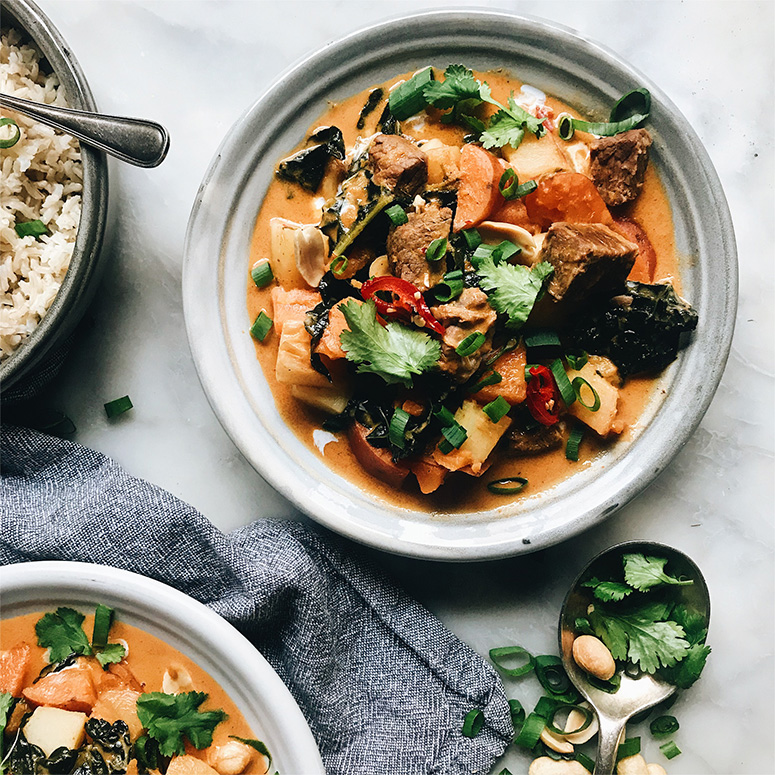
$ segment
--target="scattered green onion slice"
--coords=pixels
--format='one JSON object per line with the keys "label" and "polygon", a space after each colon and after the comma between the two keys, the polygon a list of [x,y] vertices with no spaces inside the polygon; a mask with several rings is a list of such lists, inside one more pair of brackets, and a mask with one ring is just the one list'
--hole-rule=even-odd
{"label": "scattered green onion slice", "polygon": [[270,330],[273,324],[272,320],[263,309],[261,311],[252,325],[250,329],[250,334],[259,341],[264,341]]}
{"label": "scattered green onion slice", "polygon": [[347,257],[341,255],[335,257],[331,262],[329,269],[335,275],[340,276],[346,271],[349,261]]}
{"label": "scattered green onion slice", "polygon": [[109,632],[112,622],[115,610],[102,604],[98,604],[95,612],[92,639],[92,645],[99,649],[103,648],[107,645]]}
{"label": "scattered green onion slice", "polygon": [[552,695],[563,695],[571,689],[571,685],[563,666],[560,658],[553,655],[540,655],[533,658],[534,662],[536,675],[543,688]]}
{"label": "scattered green onion slice", "polygon": [[133,408],[133,405],[128,395],[103,404],[107,416],[109,419],[120,415]]}
{"label": "scattered green onion slice", "polygon": [[462,270],[455,270],[446,274],[441,282],[434,287],[433,292],[437,300],[443,303],[446,303],[458,297],[464,289],[463,274]]}
{"label": "scattered green onion slice", "polygon": [[584,428],[581,426],[575,426],[570,433],[566,444],[565,453],[566,459],[576,462],[579,460],[579,447],[584,435]]}
{"label": "scattered green onion slice", "polygon": [[621,683],[621,675],[617,672],[610,680],[606,681],[603,680],[590,675],[587,676],[588,681],[594,686],[605,693],[614,694],[619,690]]}
{"label": "scattered green onion slice", "polygon": [[625,94],[614,104],[609,117],[609,122],[618,122],[636,114],[649,115],[651,107],[651,94],[646,88],[642,87],[632,90]]}
{"label": "scattered green onion slice", "polygon": [[515,476],[490,481],[487,485],[488,491],[494,494],[503,495],[509,495],[519,493],[528,485],[528,481],[525,477]]}
{"label": "scattered green onion slice", "polygon": [[660,750],[664,755],[667,759],[671,759],[681,754],[681,751],[675,743],[674,741],[668,741],[668,742],[660,746]]}
{"label": "scattered green onion slice", "polygon": [[560,341],[556,332],[548,329],[541,329],[524,334],[524,343],[526,347],[560,346]]}
{"label": "scattered green onion slice", "polygon": [[395,409],[389,425],[388,434],[390,443],[402,450],[405,448],[405,430],[410,418],[409,413],[399,407]]}
{"label": "scattered green onion slice", "polygon": [[623,743],[619,744],[617,751],[617,762],[623,759],[640,753],[641,749],[641,742],[640,737],[627,738]]}
{"label": "scattered green onion slice", "polygon": [[479,349],[484,343],[486,339],[485,335],[481,332],[477,331],[466,336],[456,347],[455,350],[458,355],[462,357],[466,357],[471,355]]}
{"label": "scattered green onion slice", "polygon": [[474,228],[462,230],[462,234],[467,244],[470,249],[476,249],[482,242],[481,234]]}
{"label": "scattered green onion slice", "polygon": [[471,264],[478,269],[481,265],[483,261],[490,257],[495,264],[507,260],[521,251],[521,247],[507,240],[504,240],[497,245],[492,245],[483,243],[478,246],[470,258]]}
{"label": "scattered green onion slice", "polygon": [[426,259],[430,262],[436,262],[445,257],[447,250],[447,239],[442,237],[433,240],[426,250]]}
{"label": "scattered green onion slice", "polygon": [[663,715],[656,718],[650,722],[650,732],[656,737],[664,737],[673,734],[679,730],[679,723],[675,717],[670,715]]}
{"label": "scattered green onion slice", "polygon": [[558,134],[560,138],[566,141],[571,140],[575,132],[574,119],[569,113],[565,112],[559,115],[556,122]]}
{"label": "scattered green onion slice", "polygon": [[251,271],[251,276],[253,281],[257,287],[262,288],[268,285],[274,278],[273,272],[270,264],[267,259],[262,259],[255,265]]}
{"label": "scattered green onion slice", "polygon": [[[489,652],[490,659],[502,673],[510,677],[520,677],[525,675],[533,670],[532,656],[527,650],[520,646],[506,646],[492,649]],[[509,667],[505,664],[506,660],[511,661],[513,657],[526,658],[525,662],[517,667]]]}
{"label": "scattered green onion slice", "polygon": [[500,775],[512,775],[511,771],[507,768],[503,768],[499,774]]}
{"label": "scattered green onion slice", "polygon": [[22,238],[29,236],[38,237],[48,233],[48,229],[42,221],[38,219],[15,224],[14,228],[18,236]]}
{"label": "scattered green onion slice", "polygon": [[519,181],[516,173],[513,168],[509,167],[504,170],[504,171],[499,181],[498,188],[504,199],[509,200],[515,198],[515,193],[519,186]]}
{"label": "scattered green onion slice", "polygon": [[442,406],[437,410],[434,413],[437,418],[441,423],[444,426],[450,425],[455,423],[454,414],[446,407]]}
{"label": "scattered green onion slice", "polygon": [[433,68],[429,66],[413,75],[409,80],[399,85],[390,92],[388,103],[390,111],[395,118],[400,121],[411,117],[426,107],[427,101],[423,93],[427,84],[434,80]]}
{"label": "scattered green onion slice", "polygon": [[562,114],[558,121],[558,133],[562,140],[571,140],[576,129],[599,136],[612,136],[635,128],[648,118],[648,114],[635,114],[626,119],[615,122],[589,122],[574,118],[567,114]]}
{"label": "scattered green onion slice", "polygon": [[501,394],[492,401],[485,405],[482,409],[492,422],[497,424],[508,414],[511,409],[511,405],[505,400]]}
{"label": "scattered green onion slice", "polygon": [[548,696],[542,696],[537,703],[533,712],[538,715],[547,720],[552,716],[559,704],[557,700]]}
{"label": "scattered green onion slice", "polygon": [[556,359],[549,365],[552,372],[564,403],[569,407],[576,399],[576,393],[568,377],[561,359]]}
{"label": "scattered green onion slice", "polygon": [[393,204],[384,211],[395,227],[408,222],[408,218],[404,209],[398,204]]}
{"label": "scattered green onion slice", "polygon": [[595,762],[589,757],[581,751],[576,751],[575,755],[575,759],[586,769],[593,774]]}
{"label": "scattered green onion slice", "polygon": [[444,454],[449,454],[454,449],[460,448],[467,438],[467,432],[465,428],[456,422],[452,425],[448,425],[442,429],[442,434],[444,438],[439,445],[440,451]]}
{"label": "scattered green onion slice", "polygon": [[[574,734],[583,731],[589,727],[593,719],[593,715],[592,711],[585,707],[577,704],[561,703],[556,706],[547,720],[547,728],[556,735]],[[558,728],[554,722],[555,717],[558,712],[566,709],[570,711],[575,710],[584,716],[581,726],[567,732],[563,729]]]}
{"label": "scattered green onion slice", "polygon": [[[571,384],[575,395],[581,405],[590,411],[594,412],[598,411],[601,405],[601,401],[597,392],[587,380],[582,377],[578,376],[573,379]],[[585,386],[592,392],[593,398],[592,405],[585,402],[581,395],[583,386]]]}
{"label": "scattered green onion slice", "polygon": [[531,712],[526,718],[523,724],[519,734],[514,741],[515,745],[528,749],[532,749],[538,742],[541,734],[545,726],[545,719],[541,716]]}
{"label": "scattered green onion slice", "polygon": [[584,350],[579,354],[566,354],[565,357],[571,368],[578,371],[588,362],[588,355]]}
{"label": "scattered green onion slice", "polygon": [[485,720],[482,710],[475,708],[469,711],[465,716],[461,732],[465,736],[471,738],[476,737],[482,729]]}
{"label": "scattered green onion slice", "polygon": [[531,193],[537,189],[538,185],[535,180],[531,180],[523,183],[519,185],[516,189],[512,198],[515,199],[521,198]]}
{"label": "scattered green onion slice", "polygon": [[6,149],[14,146],[19,141],[21,134],[19,126],[12,118],[6,117],[2,117],[0,120],[0,126],[5,126],[9,125],[15,127],[15,132],[11,137],[4,139],[0,139],[0,149]]}
{"label": "scattered green onion slice", "polygon": [[467,388],[466,391],[470,393],[474,393],[485,387],[496,384],[499,384],[502,380],[502,376],[499,372],[493,371],[492,373],[484,377],[473,385]]}
{"label": "scattered green onion slice", "polygon": [[515,699],[509,699],[508,703],[512,722],[515,729],[524,722],[526,715],[525,711],[519,700]]}

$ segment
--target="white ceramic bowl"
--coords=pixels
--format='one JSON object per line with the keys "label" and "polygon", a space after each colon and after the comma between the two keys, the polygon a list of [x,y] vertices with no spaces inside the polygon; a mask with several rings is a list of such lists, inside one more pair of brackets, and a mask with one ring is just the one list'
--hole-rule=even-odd
{"label": "white ceramic bowl", "polygon": [[[532,551],[570,537],[608,517],[650,484],[688,439],[705,412],[719,382],[731,343],[737,299],[736,250],[729,212],[718,178],[695,132],[659,88],[607,50],[557,26],[504,13],[444,10],[424,13],[371,27],[330,45],[285,72],[231,129],[206,174],[191,214],[185,249],[183,291],[187,332],[200,380],[220,421],[239,449],[269,483],[320,523],[355,540],[398,554],[434,559],[469,560],[507,556]],[[442,68],[455,61],[481,71],[501,67],[590,115],[605,116],[617,98],[635,87],[646,86],[654,96],[648,127],[654,138],[651,156],[671,201],[684,295],[699,312],[700,322],[690,347],[665,371],[631,443],[620,442],[575,475],[547,491],[487,511],[450,514],[429,513],[390,505],[364,492],[332,471],[287,428],[279,415],[255,355],[246,309],[247,260],[255,219],[277,161],[293,149],[330,100],[340,100],[394,75],[430,64]]]}
{"label": "white ceramic bowl", "polygon": [[50,611],[63,604],[86,612],[99,602],[113,607],[122,620],[160,638],[193,660],[221,685],[235,703],[258,738],[266,743],[273,757],[273,767],[284,775],[326,775],[316,744],[302,713],[286,687],[267,661],[237,630],[208,608],[184,594],[157,581],[126,571],[106,566],[84,563],[51,561],[15,564],[0,568],[0,594],[3,618],[41,611]]}

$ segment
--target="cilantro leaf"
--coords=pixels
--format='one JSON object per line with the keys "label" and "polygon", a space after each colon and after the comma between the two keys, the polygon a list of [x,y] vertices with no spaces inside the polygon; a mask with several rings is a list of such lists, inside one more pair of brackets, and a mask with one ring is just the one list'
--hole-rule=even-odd
{"label": "cilantro leaf", "polygon": [[543,290],[545,280],[555,271],[550,263],[540,262],[531,269],[521,265],[514,265],[503,262],[496,265],[491,256],[482,260],[478,270],[480,287],[488,293],[490,305],[497,311],[509,316],[509,327],[518,327],[525,323],[533,307]]}
{"label": "cilantro leaf", "polygon": [[664,573],[664,567],[667,562],[667,558],[647,557],[642,554],[627,554],[623,556],[624,566],[624,573],[625,581],[632,587],[643,592],[661,584],[678,585],[689,585],[694,583],[690,580],[679,580]]}
{"label": "cilantro leaf", "polygon": [[95,652],[95,657],[103,668],[110,664],[117,663],[121,661],[126,654],[126,649],[121,643],[109,643],[101,649]]}
{"label": "cilantro leaf", "polygon": [[679,624],[684,629],[688,642],[692,645],[704,642],[707,635],[707,620],[704,615],[682,604],[675,606],[670,617]]}
{"label": "cilantro leaf", "polygon": [[680,689],[687,689],[699,678],[704,667],[708,656],[711,652],[711,648],[707,645],[698,643],[691,646],[684,659],[670,669],[663,672],[663,677],[670,682],[674,684]]}
{"label": "cilantro leaf", "polygon": [[478,103],[482,102],[480,91],[481,85],[471,70],[460,64],[450,64],[444,72],[445,81],[431,81],[423,88],[423,93],[429,104],[441,109],[447,109],[455,107],[458,103],[464,100],[474,100]]}
{"label": "cilantro leaf", "polygon": [[207,693],[192,691],[187,693],[169,694],[154,692],[143,694],[137,699],[136,706],[139,720],[148,731],[148,735],[159,743],[159,749],[163,756],[181,755],[185,753],[184,736],[199,750],[211,745],[214,728],[228,716],[222,710],[198,711],[199,706],[208,698]]}
{"label": "cilantro leaf", "polygon": [[585,587],[592,588],[594,596],[603,602],[620,601],[628,595],[632,593],[632,589],[624,583],[615,581],[601,581],[596,578],[592,578],[582,584]]}
{"label": "cilantro leaf", "polygon": [[652,674],[660,667],[671,667],[686,657],[689,647],[683,628],[674,621],[663,621],[670,611],[670,606],[662,603],[655,603],[642,606],[626,614],[613,613],[605,608],[592,610],[589,619],[595,633],[608,647],[615,659],[628,660],[639,666],[646,672]]}
{"label": "cilantro leaf", "polygon": [[358,373],[374,373],[383,378],[388,384],[401,383],[408,387],[412,385],[412,377],[428,370],[438,361],[441,353],[441,344],[425,333],[390,321],[384,327],[376,320],[376,305],[370,300],[361,304],[350,300],[340,306],[349,327],[340,334],[340,342],[348,360],[358,364]]}
{"label": "cilantro leaf", "polygon": [[508,108],[503,107],[490,119],[489,126],[486,132],[482,133],[480,140],[486,149],[508,145],[515,149],[520,145],[526,130],[539,137],[545,132],[543,119],[537,119],[519,105],[511,96],[508,101]]}
{"label": "cilantro leaf", "polygon": [[60,607],[56,611],[45,614],[36,624],[35,628],[39,646],[49,649],[49,658],[52,663],[60,662],[72,654],[79,654],[88,655],[92,653],[89,641],[82,627],[84,615],[70,608]]}
{"label": "cilantro leaf", "polygon": [[9,713],[14,703],[14,698],[9,692],[0,692],[0,741],[2,741],[2,733],[4,730],[7,723]]}

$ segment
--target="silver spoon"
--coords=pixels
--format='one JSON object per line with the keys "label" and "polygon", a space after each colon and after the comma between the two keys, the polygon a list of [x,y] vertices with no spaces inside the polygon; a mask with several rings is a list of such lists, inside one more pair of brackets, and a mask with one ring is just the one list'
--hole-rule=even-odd
{"label": "silver spoon", "polygon": [[693,580],[694,584],[675,587],[682,601],[709,620],[710,602],[707,586],[700,570],[689,557],[674,548],[654,542],[634,541],[616,545],[592,559],[575,580],[564,602],[559,622],[559,643],[563,666],[574,685],[595,710],[599,724],[598,748],[594,775],[612,775],[616,761],[617,749],[627,722],[635,715],[662,702],[676,691],[676,687],[654,676],[643,673],[634,678],[620,668],[621,685],[615,693],[606,693],[589,682],[587,673],[577,666],[572,656],[572,645],[577,634],[575,624],[576,618],[587,618],[588,606],[594,602],[592,590],[581,586],[582,581],[594,576],[600,579],[621,578],[623,554],[636,553],[667,558],[666,571],[673,575]]}
{"label": "silver spoon", "polygon": [[20,112],[47,125],[65,132],[90,145],[133,165],[148,168],[157,166],[165,159],[169,146],[169,137],[165,128],[156,122],[132,118],[105,115],[33,102],[0,93],[0,106]]}

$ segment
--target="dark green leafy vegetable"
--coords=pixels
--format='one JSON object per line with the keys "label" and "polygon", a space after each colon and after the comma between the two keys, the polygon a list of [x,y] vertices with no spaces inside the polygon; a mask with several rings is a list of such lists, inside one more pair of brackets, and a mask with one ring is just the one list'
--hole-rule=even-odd
{"label": "dark green leafy vegetable", "polygon": [[582,586],[593,589],[593,593],[596,598],[605,602],[616,601],[620,601],[633,592],[633,589],[623,582],[613,581],[601,581],[594,577],[582,583]]}
{"label": "dark green leafy vegetable", "polygon": [[360,113],[356,125],[357,129],[362,130],[365,126],[365,118],[374,111],[384,95],[384,90],[380,87],[370,90],[367,100]]}
{"label": "dark green leafy vegetable", "polygon": [[230,735],[231,738],[236,740],[255,749],[257,751],[268,758],[267,768],[271,767],[272,758],[271,754],[267,746],[261,741],[256,739],[244,738],[234,735]]}
{"label": "dark green leafy vegetable", "polygon": [[165,772],[169,761],[169,757],[164,757],[160,752],[158,742],[146,735],[142,735],[135,742],[132,749],[132,757],[137,761],[138,771],[141,775],[146,775],[151,772]]}
{"label": "dark green leafy vegetable", "polygon": [[[508,107],[502,106],[500,110],[491,117],[487,130],[480,137],[484,148],[488,149],[508,145],[516,149],[520,144],[526,131],[533,133],[537,138],[546,132],[542,119],[537,119],[517,104],[513,97],[508,98]],[[493,100],[489,100],[495,104],[500,104]]]}
{"label": "dark green leafy vegetable", "polygon": [[124,413],[133,408],[133,405],[128,395],[103,404],[108,419],[111,419]]}
{"label": "dark green leafy vegetable", "polygon": [[278,177],[293,182],[297,183],[307,190],[315,192],[318,188],[324,176],[329,161],[332,157],[341,160],[345,159],[345,152],[343,136],[341,131],[337,126],[321,127],[309,137],[307,143],[314,143],[309,147],[301,150],[280,162],[277,172]]}
{"label": "dark green leafy vegetable", "polygon": [[0,762],[2,762],[4,751],[4,734],[7,723],[15,701],[14,697],[9,692],[2,692],[0,695]]}
{"label": "dark green leafy vegetable", "polygon": [[589,756],[580,751],[575,751],[575,760],[579,762],[586,769],[591,773],[594,771],[594,767],[595,763]]}
{"label": "dark green leafy vegetable", "polygon": [[118,775],[125,773],[129,764],[132,747],[129,730],[126,722],[120,719],[112,723],[99,718],[90,718],[86,723],[85,730],[91,742],[81,749],[78,754],[79,762],[83,762],[82,766],[90,766],[93,773],[97,774],[103,772]]}
{"label": "dark green leafy vegetable", "polygon": [[48,233],[48,229],[42,221],[38,219],[15,224],[14,228],[18,236],[22,238],[29,236],[34,236],[37,240],[37,237],[42,236]]}

